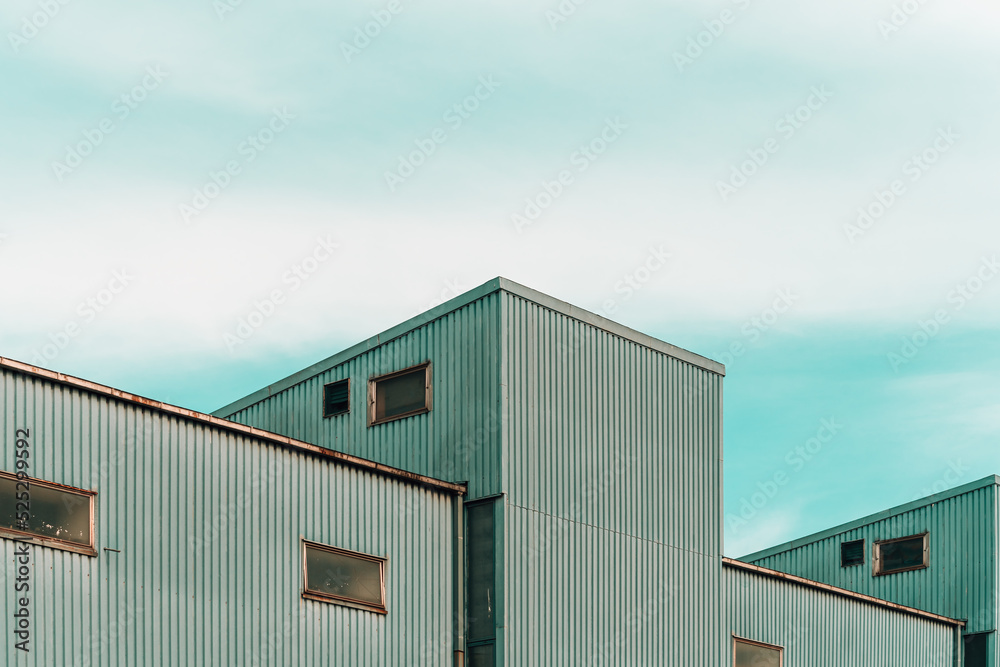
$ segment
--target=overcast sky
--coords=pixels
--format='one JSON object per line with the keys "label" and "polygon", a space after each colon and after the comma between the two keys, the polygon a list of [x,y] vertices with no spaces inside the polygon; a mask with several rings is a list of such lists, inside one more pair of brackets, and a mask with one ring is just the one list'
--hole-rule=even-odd
{"label": "overcast sky", "polygon": [[500,274],[726,364],[725,441],[726,553],[736,556],[1000,471],[1000,275],[996,196],[1000,54],[1000,4],[983,1],[852,0],[822,4],[777,0],[674,2],[589,0],[537,2],[235,0],[154,2],[7,0],[2,7],[0,178],[0,354],[208,412]]}

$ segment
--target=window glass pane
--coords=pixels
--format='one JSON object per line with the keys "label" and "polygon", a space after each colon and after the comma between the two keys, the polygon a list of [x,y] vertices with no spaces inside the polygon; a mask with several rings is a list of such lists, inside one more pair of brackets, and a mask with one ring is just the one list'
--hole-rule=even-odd
{"label": "window glass pane", "polygon": [[987,667],[989,650],[989,637],[990,633],[978,633],[964,636],[965,648],[965,656],[964,667]]}
{"label": "window glass pane", "polygon": [[919,567],[923,565],[924,552],[923,548],[924,540],[923,536],[917,536],[909,539],[879,544],[880,551],[881,571],[886,572],[913,567]]}
{"label": "window glass pane", "polygon": [[425,367],[413,372],[387,379],[376,381],[376,420],[389,418],[422,409],[426,407],[425,396]]}
{"label": "window glass pane", "polygon": [[844,567],[859,565],[863,564],[864,560],[864,540],[857,540],[855,541],[845,542],[841,544],[841,565]]}
{"label": "window glass pane", "polygon": [[495,625],[493,611],[495,604],[494,580],[495,576],[494,531],[494,507],[492,501],[469,506],[468,511],[468,533],[466,537],[468,586],[467,593],[468,633],[469,641],[495,638]]}
{"label": "window glass pane", "polygon": [[17,489],[17,480],[0,476],[0,521],[3,527],[33,534],[42,537],[53,538],[85,546],[91,546],[90,532],[91,514],[90,509],[91,497],[87,494],[76,493],[44,486],[38,483],[29,481],[30,510],[27,525],[17,526],[18,502],[16,494],[24,494],[23,481],[21,489]]}
{"label": "window glass pane", "polygon": [[352,556],[342,553],[325,550],[306,544],[306,586],[307,590],[324,595],[328,595],[382,607],[384,606],[382,595],[382,562]]}
{"label": "window glass pane", "polygon": [[467,663],[468,667],[494,667],[495,662],[494,655],[494,648],[493,644],[487,644],[470,647],[468,651],[468,658]]}
{"label": "window glass pane", "polygon": [[348,392],[349,384],[349,380],[345,379],[340,381],[325,385],[324,392],[324,416],[331,416],[343,413],[349,411],[349,397]]}
{"label": "window glass pane", "polygon": [[735,643],[735,667],[780,667],[780,663],[781,653],[779,649],[767,647],[741,642],[738,639]]}

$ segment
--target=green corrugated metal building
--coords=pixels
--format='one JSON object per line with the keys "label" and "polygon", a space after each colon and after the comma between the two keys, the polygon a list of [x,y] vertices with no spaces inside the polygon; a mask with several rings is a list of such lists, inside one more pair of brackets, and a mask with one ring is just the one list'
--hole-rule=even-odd
{"label": "green corrugated metal building", "polygon": [[[966,663],[970,667],[995,667],[998,663],[996,635],[998,595],[997,564],[998,542],[998,490],[1000,478],[992,476],[746,556],[741,560],[964,621],[963,645],[969,657]],[[890,549],[898,552],[912,543],[910,553],[883,553]],[[897,558],[896,565],[887,568],[883,560]]]}
{"label": "green corrugated metal building", "polygon": [[[71,528],[83,515],[83,498],[94,505],[92,534],[50,534],[38,527],[0,526],[10,580],[19,538],[32,542],[34,651],[7,650],[9,664],[155,664],[534,665],[855,665],[961,665],[963,624],[949,607],[929,609],[919,601],[901,603],[722,558],[722,365],[527,288],[499,278],[207,416],[3,359],[4,469],[12,478],[21,446],[14,431],[29,428],[35,498],[73,497],[72,512],[41,507]],[[19,602],[9,589],[2,598],[5,619],[17,613]],[[113,629],[116,637],[94,648],[89,640]],[[118,615],[129,608],[143,611],[122,623]]]}

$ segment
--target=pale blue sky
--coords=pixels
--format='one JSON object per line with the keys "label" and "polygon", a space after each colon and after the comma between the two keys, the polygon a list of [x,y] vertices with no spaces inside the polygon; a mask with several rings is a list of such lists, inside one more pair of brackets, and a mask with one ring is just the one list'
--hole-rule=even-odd
{"label": "pale blue sky", "polygon": [[[499,274],[726,363],[725,495],[730,515],[778,473],[785,482],[745,524],[729,521],[727,553],[737,555],[999,471],[1000,286],[990,263],[1000,245],[995,206],[1000,10],[990,2],[929,3],[857,0],[820,6],[788,0],[720,2],[353,2],[235,0],[159,3],[68,2],[64,5],[12,0],[1,9],[0,112],[6,125],[0,141],[0,354],[52,368],[197,409],[211,410]],[[226,338],[275,289],[284,299],[241,345]],[[794,453],[820,432],[824,418],[840,425],[809,461]],[[845,231],[863,208],[886,206],[867,228]],[[903,364],[890,361],[915,334],[922,347]],[[670,253],[664,266],[646,275],[641,268],[654,252]],[[922,340],[919,322],[940,318],[936,334]],[[648,278],[637,291],[622,288],[624,276]],[[345,50],[366,26],[375,37]],[[516,228],[534,204],[541,214]],[[576,10],[555,23],[560,6]]]}

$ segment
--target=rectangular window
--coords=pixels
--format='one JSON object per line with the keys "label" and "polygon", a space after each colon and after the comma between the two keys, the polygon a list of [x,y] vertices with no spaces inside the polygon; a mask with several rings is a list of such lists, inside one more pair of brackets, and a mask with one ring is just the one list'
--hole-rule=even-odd
{"label": "rectangular window", "polygon": [[987,667],[988,663],[989,649],[989,642],[992,631],[963,635],[964,647],[964,667]]}
{"label": "rectangular window", "polygon": [[16,474],[0,471],[0,536],[27,541],[39,545],[96,556],[94,521],[94,506],[96,493],[34,478],[18,478]]}
{"label": "rectangular window", "polygon": [[494,500],[467,505],[466,558],[466,570],[467,582],[466,593],[468,654],[470,667],[477,666],[491,667],[494,663],[494,648],[496,621],[495,617],[496,599],[495,585],[496,567]]}
{"label": "rectangular window", "polygon": [[864,546],[865,542],[863,539],[851,541],[841,543],[841,566],[846,567],[862,565],[864,562]]}
{"label": "rectangular window", "polygon": [[874,572],[875,576],[926,568],[928,564],[928,532],[923,534],[874,542]]}
{"label": "rectangular window", "polygon": [[758,642],[734,637],[733,653],[734,657],[734,667],[782,667],[783,655],[783,648]]}
{"label": "rectangular window", "polygon": [[324,417],[329,417],[347,413],[349,412],[349,378],[324,385]]}
{"label": "rectangular window", "polygon": [[369,385],[369,426],[428,412],[431,408],[431,371],[429,361],[424,364],[371,379]]}
{"label": "rectangular window", "polygon": [[385,595],[385,559],[303,540],[304,576],[305,583],[303,597],[386,614]]}
{"label": "rectangular window", "polygon": [[494,647],[492,643],[489,644],[481,644],[469,647],[468,654],[468,667],[495,667],[495,662]]}

